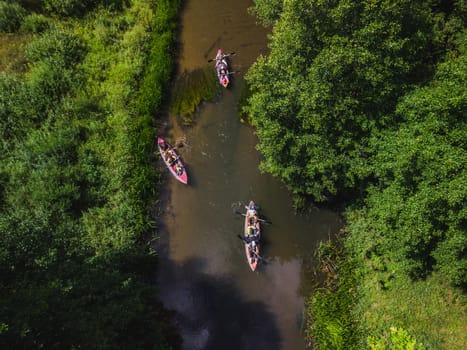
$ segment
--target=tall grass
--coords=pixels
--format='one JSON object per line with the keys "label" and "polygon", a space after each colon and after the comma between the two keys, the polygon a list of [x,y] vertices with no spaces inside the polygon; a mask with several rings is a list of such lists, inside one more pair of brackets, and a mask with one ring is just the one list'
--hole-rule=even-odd
{"label": "tall grass", "polygon": [[168,316],[155,298],[156,292],[152,285],[152,269],[155,265],[155,255],[147,243],[147,234],[155,234],[150,208],[157,199],[157,175],[152,165],[154,133],[153,125],[171,74],[170,46],[175,35],[175,18],[179,3],[170,1],[135,0],[126,3],[126,7],[105,7],[100,5],[90,13],[80,8],[80,18],[48,18],[54,24],[37,35],[27,51],[28,69],[24,76],[2,75],[0,79],[0,130],[2,138],[0,161],[0,233],[0,272],[2,279],[0,306],[2,317],[0,321],[0,347],[13,349],[28,348],[102,348],[142,349],[147,348],[167,349]]}
{"label": "tall grass", "polygon": [[165,87],[169,86],[169,82],[173,72],[172,58],[174,53],[174,44],[176,36],[176,26],[178,22],[177,13],[182,0],[161,0],[158,1],[153,24],[153,32],[147,63],[138,98],[137,110],[139,114],[148,115],[153,115],[157,114],[166,95]]}
{"label": "tall grass", "polygon": [[320,265],[321,270],[324,271],[325,276],[323,285],[312,292],[306,303],[306,313],[308,326],[305,333],[308,340],[318,350],[343,349],[362,349],[362,342],[356,327],[356,317],[352,310],[357,298],[356,290],[357,280],[352,262],[346,258],[341,239],[334,242],[321,243],[318,249]]}

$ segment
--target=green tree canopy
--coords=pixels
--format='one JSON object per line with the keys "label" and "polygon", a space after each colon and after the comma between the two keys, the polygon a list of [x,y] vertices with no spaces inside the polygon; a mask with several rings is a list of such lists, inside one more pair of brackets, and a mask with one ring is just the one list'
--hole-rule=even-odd
{"label": "green tree canopy", "polygon": [[266,156],[260,168],[282,179],[294,193],[310,195],[319,200],[324,200],[344,189],[350,189],[365,179],[360,166],[365,163],[369,139],[372,133],[397,124],[399,119],[394,112],[399,98],[425,80],[433,70],[431,49],[435,42],[434,11],[429,2],[423,1],[370,2],[366,1],[332,1],[292,0],[283,3],[283,12],[273,31],[270,44],[271,52],[267,58],[261,58],[249,71],[247,77],[252,93],[245,111],[250,115],[259,137],[258,149]]}

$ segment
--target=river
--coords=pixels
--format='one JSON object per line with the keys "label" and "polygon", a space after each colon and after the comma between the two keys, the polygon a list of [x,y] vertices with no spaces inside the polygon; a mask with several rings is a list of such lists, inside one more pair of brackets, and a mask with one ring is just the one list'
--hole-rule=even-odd
{"label": "river", "polygon": [[[176,313],[175,321],[183,339],[183,349],[190,350],[206,349],[233,350],[302,350],[306,349],[301,330],[303,317],[304,296],[307,292],[305,262],[309,262],[318,242],[336,233],[342,225],[338,215],[328,210],[317,209],[308,214],[295,215],[290,194],[280,182],[258,170],[261,155],[256,151],[257,138],[253,129],[239,122],[237,106],[243,81],[243,75],[259,55],[267,55],[267,36],[270,31],[257,24],[254,17],[246,11],[253,3],[249,0],[186,0],[180,20],[178,68],[180,72],[212,65],[206,61],[214,57],[218,48],[235,53],[230,60],[233,69],[239,72],[234,75],[230,85],[215,102],[202,104],[193,127],[181,127],[176,117],[168,116],[161,135],[171,142],[184,138],[187,145],[179,150],[188,172],[189,186],[176,181],[161,164],[160,170],[165,172],[161,205],[161,219],[158,229],[160,237],[156,243],[159,259],[157,283],[161,299],[165,306]],[[262,227],[262,261],[256,272],[251,271],[246,261],[243,244],[238,235],[242,233],[243,219],[236,211],[244,212],[243,203],[247,203],[251,198],[261,207],[259,216],[273,223]]]}

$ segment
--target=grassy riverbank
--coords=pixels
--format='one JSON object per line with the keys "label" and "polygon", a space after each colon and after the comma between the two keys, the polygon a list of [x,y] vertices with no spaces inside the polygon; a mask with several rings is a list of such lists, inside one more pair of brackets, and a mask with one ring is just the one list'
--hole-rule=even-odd
{"label": "grassy riverbank", "polygon": [[[0,272],[2,276],[0,291],[0,345],[10,349],[38,348],[135,349],[149,348],[168,349],[178,341],[169,328],[169,315],[156,300],[156,291],[153,286],[153,272],[157,262],[155,254],[147,244],[147,237],[155,234],[150,209],[156,205],[158,176],[152,166],[155,133],[154,124],[172,74],[172,51],[180,2],[170,0],[97,1],[50,1],[31,7],[29,2],[0,3],[0,29],[3,43],[14,35],[16,45],[2,46],[2,72],[0,76],[0,131],[1,135],[0,178],[0,231],[2,235],[0,246]],[[9,65],[6,57],[14,57],[15,64]]]}

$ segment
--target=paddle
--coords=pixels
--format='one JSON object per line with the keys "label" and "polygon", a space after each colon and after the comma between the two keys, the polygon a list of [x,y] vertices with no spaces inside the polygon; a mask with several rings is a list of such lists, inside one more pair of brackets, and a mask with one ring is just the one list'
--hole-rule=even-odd
{"label": "paddle", "polygon": [[[235,52],[230,52],[232,53],[224,54],[220,59],[224,58],[225,57],[232,56],[230,55],[235,55]],[[210,59],[206,62],[211,62],[217,59],[218,58],[212,58],[214,59]]]}
{"label": "paddle", "polygon": [[[256,218],[260,221],[266,224],[271,224],[273,223],[264,219],[258,218]],[[239,215],[246,216],[246,214],[238,212],[239,211],[235,211],[235,213]]]}

